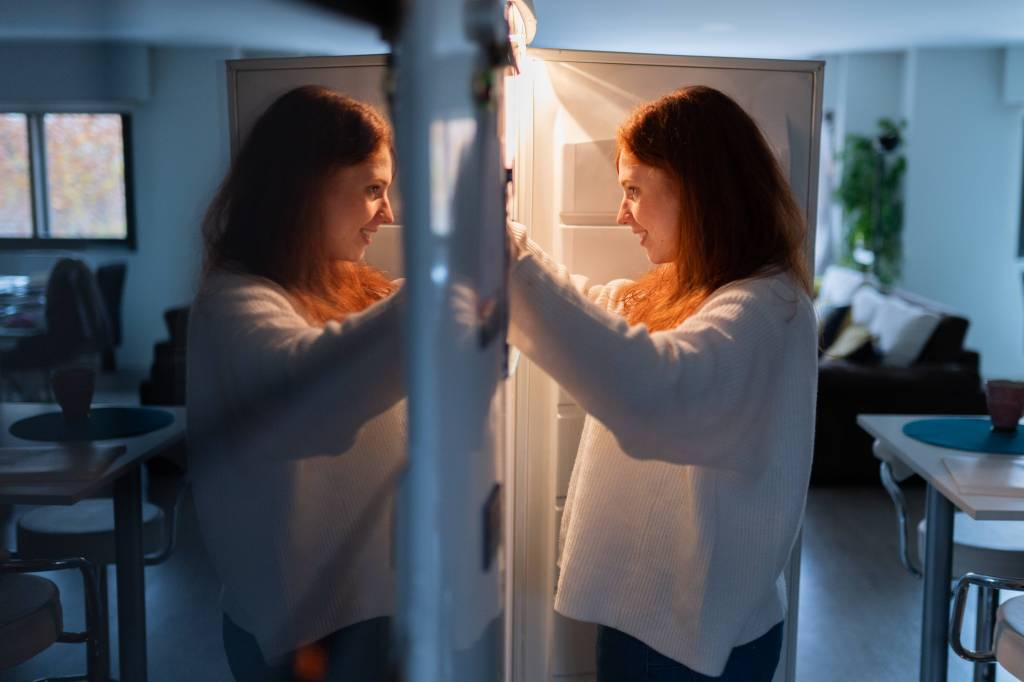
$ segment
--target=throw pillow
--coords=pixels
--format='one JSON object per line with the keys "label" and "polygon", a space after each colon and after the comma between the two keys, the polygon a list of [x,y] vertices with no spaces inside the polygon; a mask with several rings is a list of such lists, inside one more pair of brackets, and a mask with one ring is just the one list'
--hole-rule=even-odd
{"label": "throw pillow", "polygon": [[850,322],[850,305],[838,305],[836,306],[826,306],[819,318],[819,342],[820,348],[827,348],[831,346],[838,337],[840,333]]}
{"label": "throw pillow", "polygon": [[855,362],[867,362],[873,360],[876,356],[872,343],[871,333],[865,326],[850,324],[841,331],[836,339],[824,352],[825,357],[837,359],[845,359]]}
{"label": "throw pillow", "polygon": [[837,265],[830,265],[825,270],[821,278],[821,283],[816,297],[823,305],[848,305],[855,291],[866,283],[872,283],[873,278],[865,273]]}
{"label": "throw pillow", "polygon": [[878,311],[886,297],[872,286],[863,286],[854,293],[851,302],[851,318],[854,324],[870,328]]}
{"label": "throw pillow", "polygon": [[940,316],[921,307],[890,295],[881,305],[871,325],[871,331],[877,338],[877,347],[882,356],[882,363],[889,366],[906,367],[914,363],[917,359],[939,324]]}

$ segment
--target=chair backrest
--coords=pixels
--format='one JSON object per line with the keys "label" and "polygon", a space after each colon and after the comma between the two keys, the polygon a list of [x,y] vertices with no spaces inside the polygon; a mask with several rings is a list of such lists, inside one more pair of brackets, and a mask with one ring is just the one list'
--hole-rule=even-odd
{"label": "chair backrest", "polygon": [[93,272],[82,260],[63,257],[56,263],[51,271],[47,286],[45,315],[47,324],[47,334],[54,352],[54,360],[62,361],[84,353],[97,352],[109,347],[113,341],[109,318]]}
{"label": "chair backrest", "polygon": [[106,308],[109,318],[112,335],[112,346],[120,345],[122,338],[121,310],[127,265],[123,262],[116,262],[96,267],[96,280]]}
{"label": "chair backrest", "polygon": [[170,340],[158,341],[154,346],[154,356],[149,378],[140,384],[140,404],[185,405],[186,353],[188,319],[190,308],[187,306],[165,310],[164,317],[170,336]]}

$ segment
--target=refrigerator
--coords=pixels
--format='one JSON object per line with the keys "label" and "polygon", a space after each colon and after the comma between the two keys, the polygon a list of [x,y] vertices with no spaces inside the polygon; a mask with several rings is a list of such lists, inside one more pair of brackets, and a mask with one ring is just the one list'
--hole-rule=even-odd
{"label": "refrigerator", "polygon": [[[816,61],[763,60],[529,49],[496,81],[501,155],[507,168],[507,217],[526,226],[532,238],[569,269],[599,281],[637,277],[651,267],[629,228],[615,223],[621,194],[614,165],[616,128],[634,106],[686,85],[705,84],[729,94],[757,121],[779,161],[805,217],[812,221],[816,211],[823,63]],[[451,612],[450,646],[460,649],[483,634],[498,653],[465,679],[501,678],[509,682],[593,680],[595,626],[565,619],[552,609],[558,569],[558,527],[585,414],[570,396],[528,360],[494,345],[480,361],[451,364],[433,399],[448,401],[454,381],[465,404],[487,406],[473,411],[437,415],[440,431],[479,434],[464,462],[474,473],[439,483],[451,528],[443,531],[458,537],[451,549],[468,557],[452,596],[464,604]],[[385,55],[231,61],[227,63],[231,138],[235,149],[260,113],[279,95],[298,85],[319,83],[388,111],[390,81]],[[786,573],[790,606],[777,681],[795,680],[800,548],[798,540]],[[366,260],[397,277],[404,274],[402,226],[383,226]],[[504,268],[499,250],[474,244],[462,256],[479,260],[469,269],[492,276]],[[498,536],[501,542],[491,561],[472,563]],[[501,224],[481,227],[482,243],[504,234]],[[444,141],[458,136],[458,120],[439,133]],[[438,87],[452,87],[453,74],[437,73]],[[398,159],[401,184],[415,183]],[[805,254],[813,258],[813,230],[808,230]],[[431,396],[432,386],[420,384],[420,401]],[[403,221],[399,186],[397,222]]]}

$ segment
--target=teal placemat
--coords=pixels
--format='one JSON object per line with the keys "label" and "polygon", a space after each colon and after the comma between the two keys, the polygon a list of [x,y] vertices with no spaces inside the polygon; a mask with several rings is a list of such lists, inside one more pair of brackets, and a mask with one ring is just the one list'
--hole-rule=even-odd
{"label": "teal placemat", "polygon": [[52,442],[87,441],[130,437],[144,434],[169,425],[175,420],[173,414],[164,410],[138,407],[103,407],[91,409],[88,420],[81,422],[66,422],[61,412],[55,412],[42,414],[20,420],[11,425],[10,431],[13,436],[28,440]]}
{"label": "teal placemat", "polygon": [[935,418],[922,419],[907,423],[903,428],[903,433],[913,439],[930,444],[953,449],[981,452],[993,454],[1024,455],[1024,432],[1020,429],[1010,433],[993,431],[991,421],[986,418]]}

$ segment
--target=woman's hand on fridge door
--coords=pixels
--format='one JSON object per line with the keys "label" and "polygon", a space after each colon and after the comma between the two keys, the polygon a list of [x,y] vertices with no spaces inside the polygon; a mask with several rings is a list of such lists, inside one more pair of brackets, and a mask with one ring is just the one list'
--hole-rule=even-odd
{"label": "woman's hand on fridge door", "polygon": [[480,316],[478,310],[478,297],[474,289],[466,283],[454,282],[450,288],[449,303],[455,327],[455,338],[460,347],[468,346],[477,338],[480,332]]}

